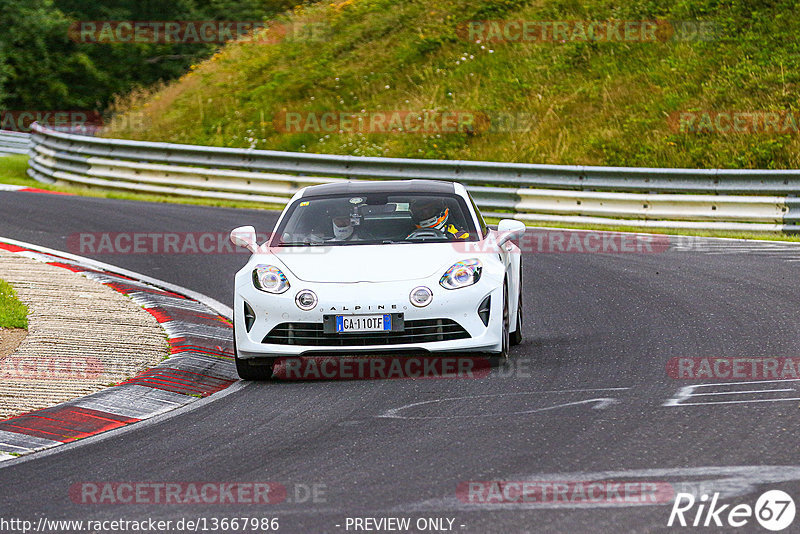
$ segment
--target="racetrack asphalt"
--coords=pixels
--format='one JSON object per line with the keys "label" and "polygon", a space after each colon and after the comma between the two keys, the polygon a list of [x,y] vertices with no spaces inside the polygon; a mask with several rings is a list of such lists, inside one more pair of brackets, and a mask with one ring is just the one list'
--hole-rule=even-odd
{"label": "racetrack asphalt", "polygon": [[[763,490],[780,489],[800,498],[799,428],[800,382],[729,384],[731,380],[677,380],[667,373],[667,362],[676,357],[795,357],[800,355],[796,250],[762,255],[750,250],[670,250],[646,254],[525,254],[524,263],[526,321],[523,344],[513,350],[511,362],[484,379],[367,380],[251,383],[201,408],[45,456],[0,469],[0,518],[169,520],[234,517],[279,517],[282,532],[349,532],[347,518],[368,517],[453,518],[453,532],[652,532],[669,530],[670,503],[625,506],[612,503],[542,503],[468,504],[456,497],[457,486],[468,481],[645,481],[724,492],[722,504],[754,503]],[[184,286],[230,305],[234,272],[246,262],[245,254],[92,254],[69,247],[68,236],[84,232],[224,232],[249,223],[268,233],[278,216],[273,212],[0,191],[0,235],[82,255]],[[288,499],[276,504],[96,504],[81,502],[69,489],[86,482],[274,482],[287,487]],[[678,399],[682,387],[711,384],[695,391],[718,394]],[[316,499],[303,497],[312,485],[320,490]],[[745,532],[758,528],[752,518]]]}

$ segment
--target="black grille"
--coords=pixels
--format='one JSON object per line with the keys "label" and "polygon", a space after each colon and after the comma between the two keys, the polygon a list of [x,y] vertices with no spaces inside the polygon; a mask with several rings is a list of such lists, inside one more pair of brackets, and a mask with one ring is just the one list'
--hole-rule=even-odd
{"label": "black grille", "polygon": [[431,319],[427,320],[405,320],[403,332],[368,332],[343,334],[331,333],[324,333],[322,323],[305,323],[301,322],[283,323],[276,326],[263,338],[262,343],[289,345],[316,346],[359,346],[404,344],[454,340],[469,338],[469,334],[457,323],[449,319]]}
{"label": "black grille", "polygon": [[244,316],[246,331],[249,333],[256,319],[255,314],[250,305],[246,302],[244,302]]}

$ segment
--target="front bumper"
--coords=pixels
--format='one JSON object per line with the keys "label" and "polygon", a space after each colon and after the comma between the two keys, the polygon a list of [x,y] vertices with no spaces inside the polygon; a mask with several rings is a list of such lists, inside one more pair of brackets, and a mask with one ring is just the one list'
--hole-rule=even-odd
{"label": "front bumper", "polygon": [[[292,281],[292,288],[280,295],[267,294],[253,287],[249,269],[244,269],[237,274],[234,304],[234,321],[238,357],[245,359],[264,357],[313,355],[318,354],[347,356],[368,353],[499,352],[502,342],[502,280],[498,283],[490,276],[485,276],[473,286],[454,290],[447,290],[429,280],[417,280],[396,282],[318,283]],[[280,325],[299,323],[319,325],[321,330],[325,316],[340,314],[401,314],[406,325],[421,321],[451,320],[467,333],[465,338],[438,341],[391,343],[393,333],[381,334],[390,337],[379,344],[368,344],[351,334],[332,334],[337,337],[336,344],[290,344],[264,343],[264,338]],[[433,300],[427,307],[418,308],[409,303],[409,292],[421,284],[433,290]],[[295,303],[295,294],[304,289],[310,289],[317,294],[319,301],[314,310],[302,311]],[[479,306],[490,296],[489,324],[485,326],[478,313]],[[245,321],[245,302],[253,311],[255,318],[248,332]],[[338,339],[347,340],[352,335],[353,344]]]}

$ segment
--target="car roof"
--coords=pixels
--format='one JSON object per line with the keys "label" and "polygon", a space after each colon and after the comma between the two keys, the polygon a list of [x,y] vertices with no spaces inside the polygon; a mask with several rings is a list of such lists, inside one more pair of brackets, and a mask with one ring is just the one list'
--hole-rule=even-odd
{"label": "car roof", "polygon": [[411,180],[374,181],[349,181],[311,186],[305,188],[301,196],[303,198],[316,196],[356,194],[385,193],[432,193],[455,194],[455,187],[453,182],[435,180],[413,179]]}

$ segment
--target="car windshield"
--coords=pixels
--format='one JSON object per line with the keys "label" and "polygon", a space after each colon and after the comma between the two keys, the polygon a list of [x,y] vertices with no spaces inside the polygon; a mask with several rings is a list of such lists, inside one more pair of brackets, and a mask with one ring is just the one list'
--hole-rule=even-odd
{"label": "car windshield", "polygon": [[461,240],[466,241],[475,241],[479,239],[471,214],[462,198],[456,195],[436,194],[387,193],[359,195],[350,193],[346,195],[300,198],[290,206],[273,239],[272,246],[352,245],[363,244],[424,243]]}

